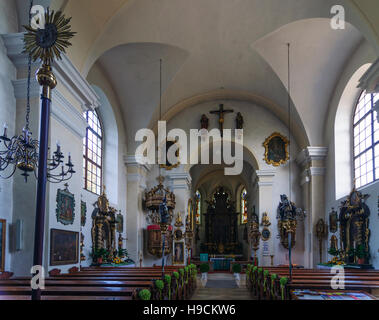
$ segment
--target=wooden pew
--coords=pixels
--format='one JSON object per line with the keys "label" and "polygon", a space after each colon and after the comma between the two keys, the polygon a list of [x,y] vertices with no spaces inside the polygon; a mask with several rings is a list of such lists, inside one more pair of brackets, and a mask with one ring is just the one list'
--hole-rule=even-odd
{"label": "wooden pew", "polygon": [[[278,267],[265,267],[262,269],[267,271],[258,272],[259,268],[251,272],[248,279],[247,284],[257,299],[281,299],[282,292],[280,284],[280,279],[283,277],[289,278],[289,272],[288,268]],[[292,281],[285,286],[284,291],[284,299],[290,299],[291,297],[290,290],[299,289],[331,289],[331,280],[335,274],[330,274],[330,270],[306,269],[293,269],[293,274]],[[379,281],[379,271],[375,270],[353,270],[347,269],[345,272],[345,288],[348,290],[361,290],[370,293],[374,290],[378,289]],[[278,278],[271,282],[271,274],[276,274]]]}

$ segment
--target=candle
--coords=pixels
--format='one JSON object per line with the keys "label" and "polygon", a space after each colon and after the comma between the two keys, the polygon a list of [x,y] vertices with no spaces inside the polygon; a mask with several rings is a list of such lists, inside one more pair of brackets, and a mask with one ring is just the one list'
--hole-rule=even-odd
{"label": "candle", "polygon": [[7,123],[4,123],[4,127],[3,125],[4,130],[3,137],[7,137],[7,131],[8,127]]}

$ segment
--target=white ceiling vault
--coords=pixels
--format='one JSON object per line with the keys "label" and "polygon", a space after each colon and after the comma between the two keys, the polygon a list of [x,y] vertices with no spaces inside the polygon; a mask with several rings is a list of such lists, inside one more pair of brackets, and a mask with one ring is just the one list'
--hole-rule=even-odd
{"label": "white ceiling vault", "polygon": [[[287,71],[286,42],[292,42],[292,100],[294,104],[293,118],[299,130],[294,135],[301,147],[324,145],[322,132],[331,97],[345,66],[361,44],[366,40],[379,53],[379,24],[378,20],[379,4],[377,0],[343,0],[338,2],[345,6],[348,23],[345,30],[334,30],[330,28],[330,8],[337,3],[333,0],[136,0],[51,0],[44,0],[54,7],[63,7],[67,15],[72,16],[73,30],[78,31],[68,55],[85,77],[95,65],[104,71],[117,96],[127,132],[128,146],[132,146],[135,131],[142,127],[148,127],[153,119],[158,119],[159,101],[159,58],[163,58],[163,114],[186,99],[224,88],[230,92],[244,92],[263,97],[283,110],[277,114],[286,123],[285,113],[287,101]],[[26,1],[17,0],[20,9]]]}

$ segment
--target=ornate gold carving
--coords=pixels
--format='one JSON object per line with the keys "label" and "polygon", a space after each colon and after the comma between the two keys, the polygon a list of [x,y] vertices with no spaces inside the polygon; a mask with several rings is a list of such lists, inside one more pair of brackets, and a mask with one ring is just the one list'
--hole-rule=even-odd
{"label": "ornate gold carving", "polygon": [[[267,164],[271,164],[276,167],[286,163],[289,159],[289,154],[288,150],[289,140],[284,136],[277,132],[275,132],[267,138],[263,144],[263,145],[265,149],[264,160]],[[269,152],[269,145],[272,139],[274,139],[275,138],[280,138],[283,142],[284,144],[285,158],[278,161],[274,161],[273,159],[270,159]]]}

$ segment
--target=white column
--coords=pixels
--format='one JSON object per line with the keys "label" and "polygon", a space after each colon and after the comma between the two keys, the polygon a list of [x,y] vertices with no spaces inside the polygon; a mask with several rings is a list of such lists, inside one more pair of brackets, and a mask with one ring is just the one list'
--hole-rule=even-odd
{"label": "white column", "polygon": [[[188,212],[188,201],[191,197],[191,178],[189,173],[184,172],[180,172],[181,168],[180,167],[172,171],[168,171],[166,176],[170,190],[175,194],[176,204],[172,223],[174,231],[177,228],[174,226],[175,222],[176,213],[180,211],[182,218],[184,224],[181,228],[184,236],[185,230],[185,225],[186,219]],[[187,250],[185,250],[185,264],[188,258],[187,254]],[[185,240],[183,238],[184,245],[185,249]],[[171,263],[172,265],[172,261],[167,261]]]}
{"label": "white column", "polygon": [[[275,175],[275,170],[257,170],[256,173],[256,182],[258,186],[258,205],[256,209],[256,213],[258,214],[260,221],[263,212],[267,212],[271,222],[271,226],[269,227],[271,232],[271,239],[267,241],[269,241],[270,249],[272,249],[274,244],[273,236],[275,233],[273,229],[276,219],[276,214],[273,210],[273,183]],[[264,266],[269,266],[271,261],[270,256],[263,256],[263,251],[262,249],[263,243],[262,239],[260,242],[260,248],[258,252],[259,265]]]}
{"label": "white column", "polygon": [[[327,155],[328,148],[324,147],[308,147],[301,152],[297,158],[297,162],[303,167],[303,171],[301,181],[305,208],[307,215],[305,222],[305,267],[311,268],[316,266],[320,262],[319,253],[319,244],[315,234],[315,226],[319,218],[326,219],[325,207],[324,180],[326,169],[324,166],[324,161]],[[323,256],[326,257],[327,244],[324,240],[323,247]]]}
{"label": "white column", "polygon": [[139,252],[142,251],[145,258],[146,252],[144,252],[143,235],[143,230],[145,226],[145,215],[142,206],[143,193],[146,189],[146,175],[151,170],[149,166],[142,165],[137,162],[134,155],[132,156],[126,156],[125,162],[127,169],[127,204],[126,227],[127,240],[126,245],[130,258],[134,260],[137,266],[139,263]]}

